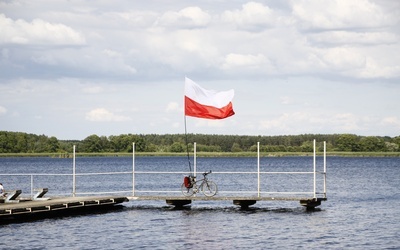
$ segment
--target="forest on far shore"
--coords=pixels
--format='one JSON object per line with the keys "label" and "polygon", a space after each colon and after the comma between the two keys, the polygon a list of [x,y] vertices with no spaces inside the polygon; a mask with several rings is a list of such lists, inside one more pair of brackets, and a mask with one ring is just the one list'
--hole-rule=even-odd
{"label": "forest on far shore", "polygon": [[135,143],[135,152],[182,153],[188,150],[193,152],[193,143],[196,143],[197,152],[257,152],[257,142],[260,142],[260,152],[313,152],[313,140],[317,140],[317,151],[323,152],[323,142],[326,141],[327,148],[327,152],[400,152],[400,136],[393,137],[369,136],[361,136],[353,134],[314,134],[267,136],[227,135],[193,134],[166,134],[162,135],[156,134],[126,134],[107,136],[90,135],[83,140],[60,140],[53,136],[39,135],[18,132],[0,131],[0,153],[72,153],[73,149],[73,145],[76,145],[76,152],[85,153],[125,153],[132,152],[132,143]]}

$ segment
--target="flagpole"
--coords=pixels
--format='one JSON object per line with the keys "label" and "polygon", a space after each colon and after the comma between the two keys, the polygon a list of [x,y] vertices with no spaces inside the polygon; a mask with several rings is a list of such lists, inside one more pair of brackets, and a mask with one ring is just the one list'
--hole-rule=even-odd
{"label": "flagpole", "polygon": [[187,156],[189,167],[189,171],[190,175],[192,171],[191,169],[191,165],[189,153],[189,148],[188,141],[187,130],[186,119],[186,115],[184,115],[184,120],[185,132],[185,136],[186,146]]}
{"label": "flagpole", "polygon": [[[231,116],[235,114],[232,104],[232,100],[234,96],[234,90],[232,89],[228,91],[217,92],[204,89],[200,86],[185,76],[184,101],[184,116],[186,145],[187,151],[187,155],[189,166],[190,173],[192,173],[189,154],[189,149],[187,129],[186,116],[190,116],[199,118],[214,119],[223,119]],[[196,160],[194,163],[194,172],[196,172]],[[218,102],[218,105],[214,104]]]}

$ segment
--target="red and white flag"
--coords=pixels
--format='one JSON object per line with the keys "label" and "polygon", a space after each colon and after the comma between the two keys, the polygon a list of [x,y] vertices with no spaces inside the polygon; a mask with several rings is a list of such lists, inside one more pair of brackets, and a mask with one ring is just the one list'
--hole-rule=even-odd
{"label": "red and white flag", "polygon": [[190,79],[185,77],[185,115],[194,117],[212,119],[223,119],[231,116],[235,114],[233,110],[232,100],[234,96],[234,90],[223,91],[219,92],[212,90],[207,90],[203,88]]}

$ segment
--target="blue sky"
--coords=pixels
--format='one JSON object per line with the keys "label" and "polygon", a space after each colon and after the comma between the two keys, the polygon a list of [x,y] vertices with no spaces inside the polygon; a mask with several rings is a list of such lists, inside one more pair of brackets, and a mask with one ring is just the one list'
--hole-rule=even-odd
{"label": "blue sky", "polygon": [[108,136],[128,133],[141,134],[167,134],[184,133],[183,96],[185,75],[204,88],[218,91],[235,89],[233,103],[236,114],[232,117],[216,121],[187,117],[188,133],[248,135],[292,135],[310,133],[349,133],[361,135],[400,136],[400,2],[395,0],[265,1],[214,0],[194,1],[100,1],[0,0],[0,130],[43,134],[61,139],[83,139],[92,134]]}

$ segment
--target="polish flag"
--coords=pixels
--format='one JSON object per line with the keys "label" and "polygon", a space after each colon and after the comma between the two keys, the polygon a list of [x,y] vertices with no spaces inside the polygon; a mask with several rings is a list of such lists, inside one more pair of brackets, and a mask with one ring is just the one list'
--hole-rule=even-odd
{"label": "polish flag", "polygon": [[213,90],[207,90],[203,88],[190,79],[185,77],[185,115],[194,117],[212,119],[222,119],[226,118],[235,114],[233,110],[232,100],[234,96],[234,90],[232,90],[217,92]]}

